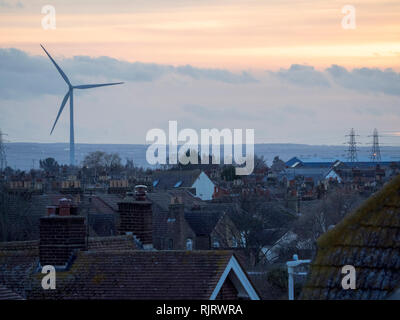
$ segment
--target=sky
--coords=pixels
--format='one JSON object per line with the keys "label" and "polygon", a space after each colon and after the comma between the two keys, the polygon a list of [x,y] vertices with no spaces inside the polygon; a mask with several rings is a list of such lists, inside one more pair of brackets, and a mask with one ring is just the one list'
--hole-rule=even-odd
{"label": "sky", "polygon": [[[400,2],[392,0],[337,1],[297,0],[152,0],[76,1],[0,0],[0,128],[11,142],[67,142],[69,137],[69,109],[65,109],[53,134],[49,134],[67,87],[38,44],[42,43],[70,78],[73,84],[82,84],[124,80],[124,85],[75,92],[75,134],[77,143],[144,143],[147,130],[154,128],[167,129],[169,120],[178,120],[178,128],[235,128],[254,128],[256,143],[342,144],[348,131],[354,126],[360,142],[367,143],[374,128],[378,129],[385,143],[399,145],[400,89]],[[50,4],[55,8],[56,29],[44,29],[42,7]],[[342,27],[343,7],[350,4],[355,8],[355,29],[346,29]]]}

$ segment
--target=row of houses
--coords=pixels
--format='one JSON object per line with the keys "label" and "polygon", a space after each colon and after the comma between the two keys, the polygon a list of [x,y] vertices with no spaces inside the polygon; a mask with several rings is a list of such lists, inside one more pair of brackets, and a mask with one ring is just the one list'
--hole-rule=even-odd
{"label": "row of houses", "polygon": [[332,162],[306,162],[295,157],[286,162],[286,168],[277,175],[277,179],[285,184],[288,189],[297,191],[299,195],[303,200],[320,198],[329,188],[330,186],[346,188],[358,191],[367,195],[379,189],[388,180],[400,173],[400,162],[343,162],[339,160]]}
{"label": "row of houses", "polygon": [[147,185],[150,190],[163,191],[172,189],[189,190],[197,197],[203,200],[211,200],[215,190],[215,184],[204,171],[197,169],[193,170],[173,170],[163,171],[161,170],[155,171],[150,175],[139,179],[139,184],[137,179],[130,180],[125,178],[115,179],[106,179],[103,183],[93,184],[85,184],[76,176],[72,175],[64,179],[47,181],[44,177],[34,178],[29,175],[21,177],[10,177],[6,182],[7,189],[11,192],[17,193],[19,192],[44,193],[54,191],[58,191],[65,194],[74,194],[88,192],[104,192],[118,194],[124,194],[128,191],[132,190],[135,185],[140,184]]}
{"label": "row of houses", "polygon": [[[110,194],[104,200],[94,195],[89,202],[96,205],[89,208],[92,212],[83,213],[84,207],[79,208],[74,199],[53,197],[59,203],[48,206],[39,219],[39,240],[0,243],[0,297],[31,299],[259,299],[260,295],[246,272],[238,254],[233,250],[227,250],[229,246],[233,249],[239,246],[239,239],[234,226],[223,212],[214,208],[204,208],[200,199],[194,198],[190,208],[185,208],[181,197],[194,197],[184,191],[148,196],[145,186],[138,186],[135,191],[117,200],[117,195]],[[107,214],[104,210],[114,215],[114,235],[106,236],[93,235],[94,229],[98,228],[93,217]],[[57,286],[55,290],[44,290],[41,285],[41,268],[46,265],[55,266],[57,271]]]}
{"label": "row of houses", "polygon": [[[177,219],[176,213],[185,216],[182,200],[177,193],[169,193],[170,201],[166,212],[166,194],[151,200],[143,186],[117,202],[119,217],[116,227],[117,235],[101,237],[88,235],[88,218],[79,214],[73,201],[65,198],[58,200],[58,205],[48,206],[40,220],[40,236],[38,240],[0,243],[0,297],[6,299],[208,299],[257,299],[261,297],[235,250],[196,250],[186,236],[196,238],[196,230],[207,229],[206,225],[198,226],[188,217]],[[400,176],[397,176],[340,223],[322,236],[318,241],[318,250],[301,293],[301,299],[399,299],[400,281],[400,213],[399,209]],[[166,213],[167,223],[188,225],[193,227],[193,234],[172,239],[182,246],[186,246],[185,250],[167,249],[158,249],[149,224],[155,215],[149,215],[154,206],[159,206],[159,213]],[[48,264],[55,265],[58,274],[56,290],[44,290],[41,286],[41,267]],[[351,290],[342,286],[343,266],[354,266],[356,273],[356,285]],[[195,198],[191,208],[197,208],[202,203]],[[171,229],[176,233],[178,229]]]}

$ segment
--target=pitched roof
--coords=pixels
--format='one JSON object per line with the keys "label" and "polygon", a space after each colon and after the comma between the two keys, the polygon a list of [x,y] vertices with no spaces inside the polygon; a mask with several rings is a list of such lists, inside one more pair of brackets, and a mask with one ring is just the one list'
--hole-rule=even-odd
{"label": "pitched roof", "polygon": [[168,216],[169,206],[173,197],[179,196],[182,200],[186,207],[199,206],[204,205],[204,202],[198,198],[194,197],[191,193],[185,190],[169,190],[167,191],[159,191],[147,193],[147,197],[153,204],[153,237],[156,238],[158,237],[163,238],[167,234],[168,226],[167,222]]}
{"label": "pitched roof", "polygon": [[191,194],[191,193],[185,190],[167,190],[161,191],[162,190],[154,192],[147,193],[147,198],[162,210],[167,212],[171,203],[171,199],[175,197],[180,197],[183,203],[188,207],[205,205],[205,202]]}
{"label": "pitched roof", "polygon": [[228,251],[129,251],[88,251],[79,253],[74,263],[69,271],[57,273],[57,289],[45,291],[40,288],[41,275],[36,276],[33,282],[33,289],[29,296],[31,298],[96,299],[209,299],[228,264],[233,254]]}
{"label": "pitched roof", "polygon": [[[35,273],[39,265],[39,240],[32,241],[20,241],[0,243],[0,286],[2,285],[8,288],[12,288],[15,292],[25,298],[25,290],[29,289],[30,285],[27,277],[32,274]],[[101,237],[92,237],[88,239],[88,250],[100,250],[104,252],[119,250],[135,250],[140,249],[140,244],[134,239],[132,235],[125,235],[121,236]]]}
{"label": "pitched roof", "polygon": [[118,210],[118,204],[123,198],[123,197],[117,194],[109,194],[103,193],[105,194],[99,194],[92,196],[92,204],[95,209],[99,212],[97,213],[104,213],[117,212]]}
{"label": "pitched roof", "polygon": [[19,295],[10,290],[4,286],[0,285],[0,300],[23,300],[23,298]]}
{"label": "pitched roof", "polygon": [[[320,237],[318,241],[318,253],[312,264],[308,280],[302,292],[302,299],[381,299],[385,298],[400,285],[400,176],[397,176],[379,192],[371,197],[357,210],[346,218],[334,228]],[[340,273],[344,265],[353,265],[356,270],[356,290],[342,290],[341,281],[344,275]]]}
{"label": "pitched roof", "polygon": [[[118,249],[122,250],[131,249],[137,249],[139,248],[135,243],[135,238],[131,235],[120,235],[118,236],[92,237],[88,237],[88,249],[114,250]],[[22,241],[4,242],[0,242],[0,262],[2,257],[8,253],[21,251],[23,252],[28,251],[38,255],[39,245],[39,240],[33,240],[31,241]]]}
{"label": "pitched roof", "polygon": [[314,168],[315,167],[301,167],[299,168],[289,168],[285,169],[285,175],[289,180],[293,179],[297,176],[303,176],[306,178],[311,178],[318,181],[323,179],[329,171],[329,169],[322,167],[323,168],[318,167]]}
{"label": "pitched roof", "polygon": [[191,228],[197,236],[204,235],[210,235],[216,226],[218,222],[222,217],[224,213],[220,211],[212,211],[196,210],[191,211],[185,211],[185,218]]}
{"label": "pitched roof", "polygon": [[[190,188],[201,173],[201,169],[196,169],[194,170],[176,170],[158,171],[153,173],[152,177],[154,189],[163,190],[177,188],[177,187],[184,188]],[[156,183],[154,182],[159,181]]]}
{"label": "pitched roof", "polygon": [[25,298],[25,292],[28,288],[29,290],[30,282],[27,277],[35,272],[39,262],[38,254],[38,250],[34,249],[29,250],[17,251],[8,251],[0,252],[0,284],[6,287],[21,296]]}

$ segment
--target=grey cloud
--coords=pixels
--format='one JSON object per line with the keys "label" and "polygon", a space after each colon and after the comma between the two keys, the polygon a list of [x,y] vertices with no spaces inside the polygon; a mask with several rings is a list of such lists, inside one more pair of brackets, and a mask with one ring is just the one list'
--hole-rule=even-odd
{"label": "grey cloud", "polygon": [[350,71],[341,66],[334,65],[322,71],[317,71],[311,66],[293,64],[289,69],[281,69],[279,72],[270,72],[280,79],[295,85],[307,87],[330,87],[333,83],[344,88],[359,91],[365,93],[382,93],[390,95],[400,95],[400,74],[391,69],[382,70],[374,68],[356,68]]}
{"label": "grey cloud", "polygon": [[[282,69],[276,72],[269,72],[273,76],[262,80],[256,76],[246,71],[235,73],[228,70],[220,69],[197,68],[189,65],[175,67],[170,65],[123,61],[108,57],[100,57],[94,58],[86,56],[78,56],[63,59],[58,57],[55,53],[51,52],[74,84],[87,83],[102,81],[151,82],[169,75],[176,75],[196,80],[204,80],[211,85],[215,82],[236,85],[240,84],[259,85],[264,85],[272,81],[276,81],[278,86],[286,82],[298,87],[323,88],[329,89],[333,86],[340,87],[364,93],[380,93],[396,96],[400,95],[400,74],[390,69],[383,70],[367,68],[349,70],[337,65],[333,65],[325,70],[319,71],[310,66],[296,64],[287,69]],[[3,99],[24,99],[44,94],[57,95],[62,94],[67,90],[66,85],[49,60],[45,55],[32,56],[18,49],[0,49],[0,94]]]}
{"label": "grey cloud", "polygon": [[9,1],[0,0],[0,7],[5,8],[23,8],[24,6],[22,2],[20,1],[13,2]]}
{"label": "grey cloud", "polygon": [[[136,62],[132,63],[108,57],[101,57],[95,58],[84,56],[77,56],[72,58],[60,59],[55,53],[50,51],[53,56],[66,73],[72,82],[78,84],[81,79],[85,79],[91,78],[96,79],[103,78],[108,80],[127,81],[153,81],[164,75],[171,74],[177,74],[189,77],[195,79],[203,79],[235,84],[252,82],[257,81],[248,73],[244,72],[237,74],[231,72],[227,70],[217,69],[208,69],[196,68],[189,65],[177,67],[157,64]],[[58,94],[65,91],[65,87],[62,86],[63,81],[48,58],[44,56],[31,56],[20,50],[16,49],[0,49],[0,93],[3,98],[24,98],[40,94]]]}
{"label": "grey cloud", "polygon": [[298,116],[313,118],[317,117],[314,110],[311,110],[306,107],[294,105],[286,105],[281,108],[281,111],[291,115]]}
{"label": "grey cloud", "polygon": [[183,110],[188,113],[205,120],[218,119],[236,119],[257,121],[261,118],[253,113],[248,113],[240,111],[233,107],[222,107],[224,108],[216,107],[212,107],[194,104],[188,104],[183,106]]}
{"label": "grey cloud", "polygon": [[47,62],[44,58],[38,57],[31,57],[24,52],[16,49],[0,49],[0,94],[2,98],[7,99],[29,97],[41,94],[58,94],[63,92],[66,88],[62,86],[62,81],[63,82],[52,65]]}
{"label": "grey cloud", "polygon": [[391,95],[400,95],[400,74],[390,69],[383,70],[367,68],[360,68],[349,71],[342,67],[337,65],[333,65],[325,71],[327,72],[337,84],[343,87],[364,92],[379,92]]}
{"label": "grey cloud", "polygon": [[239,83],[258,82],[250,73],[244,71],[238,75],[222,69],[204,69],[196,68],[187,64],[186,66],[181,66],[176,68],[177,72],[184,75],[190,76],[196,79],[203,78],[207,78],[229,83]]}
{"label": "grey cloud", "polygon": [[286,81],[302,86],[324,86],[326,87],[330,85],[324,73],[318,71],[313,68],[315,67],[303,65],[294,64],[288,69],[282,69],[274,74],[280,78]]}

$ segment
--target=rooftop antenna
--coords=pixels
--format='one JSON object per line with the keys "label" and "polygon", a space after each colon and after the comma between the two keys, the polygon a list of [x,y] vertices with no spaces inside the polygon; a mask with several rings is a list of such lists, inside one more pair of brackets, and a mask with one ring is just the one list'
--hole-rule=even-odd
{"label": "rooftop antenna", "polygon": [[63,110],[68,99],[70,100],[70,165],[73,166],[75,165],[75,154],[74,133],[74,127],[73,104],[73,89],[87,89],[105,86],[108,86],[122,84],[123,82],[110,83],[98,84],[94,84],[78,85],[76,86],[72,85],[70,81],[66,75],[42,45],[41,46],[60,74],[61,76],[67,84],[69,89],[63,99],[55,121],[50,133],[51,135],[59,118]]}
{"label": "rooftop antenna", "polygon": [[[375,128],[372,135],[373,139],[371,153],[370,158],[372,162],[377,162],[381,161],[380,147],[379,144],[379,137],[377,129]],[[370,135],[369,137],[371,137]]]}
{"label": "rooftop antenna", "polygon": [[354,162],[358,161],[357,154],[357,147],[358,141],[357,143],[355,137],[359,135],[356,135],[354,129],[355,128],[352,128],[347,136],[349,137],[349,141],[347,143],[349,146],[347,152],[347,160],[350,162]]}
{"label": "rooftop antenna", "polygon": [[299,275],[306,276],[308,272],[296,272],[295,269],[296,268],[303,264],[310,264],[311,260],[308,259],[304,260],[299,260],[298,256],[299,255],[295,254],[293,256],[293,260],[289,261],[286,262],[287,267],[288,271],[288,299],[290,300],[294,300],[294,275]]}

